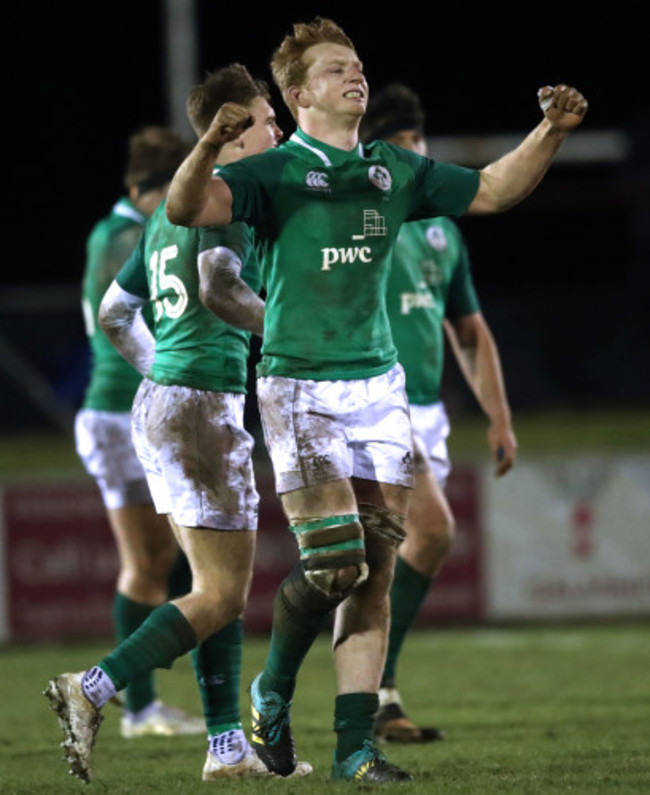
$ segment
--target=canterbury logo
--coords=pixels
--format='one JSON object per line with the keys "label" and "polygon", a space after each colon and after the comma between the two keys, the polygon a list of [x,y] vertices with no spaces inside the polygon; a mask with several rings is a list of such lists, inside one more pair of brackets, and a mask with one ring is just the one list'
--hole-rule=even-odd
{"label": "canterbury logo", "polygon": [[318,190],[330,190],[329,181],[329,177],[326,173],[318,171],[309,171],[306,176],[306,185],[311,188]]}

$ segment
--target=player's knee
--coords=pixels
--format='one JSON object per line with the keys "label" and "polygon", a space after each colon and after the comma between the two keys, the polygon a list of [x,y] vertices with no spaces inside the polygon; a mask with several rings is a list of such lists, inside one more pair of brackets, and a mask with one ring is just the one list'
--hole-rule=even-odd
{"label": "player's knee", "polygon": [[406,536],[404,525],[404,517],[385,508],[369,503],[359,503],[359,515],[366,537],[372,538],[374,542],[394,548],[398,548]]}
{"label": "player's knee", "polygon": [[331,598],[341,601],[355,588],[366,580],[368,576],[368,568],[366,562],[362,562],[357,565],[352,565],[333,570],[329,569],[305,570],[305,577],[310,584]]}
{"label": "player's knee", "polygon": [[442,513],[432,521],[422,526],[421,530],[418,528],[415,529],[420,539],[420,543],[428,548],[432,553],[439,557],[446,557],[450,551],[455,533],[455,522],[453,516],[449,513]]}
{"label": "player's knee", "polygon": [[340,603],[350,592],[367,578],[368,572],[365,555],[364,531],[357,514],[344,514],[298,522],[290,527],[299,542],[302,570],[303,568],[305,579],[310,586],[334,602]]}

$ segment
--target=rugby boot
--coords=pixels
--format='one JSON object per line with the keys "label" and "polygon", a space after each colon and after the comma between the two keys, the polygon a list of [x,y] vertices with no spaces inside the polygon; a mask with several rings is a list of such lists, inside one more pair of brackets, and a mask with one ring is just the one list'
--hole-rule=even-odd
{"label": "rugby boot", "polygon": [[337,761],[335,755],[332,767],[331,778],[336,781],[353,781],[361,783],[376,784],[391,782],[404,782],[412,780],[412,775],[388,761],[384,755],[371,740],[366,740],[362,748],[341,761]]}
{"label": "rugby boot", "polygon": [[121,719],[120,731],[122,736],[126,738],[135,738],[145,736],[171,736],[204,734],[206,730],[205,722],[203,718],[192,716],[180,709],[164,705],[160,701],[156,701],[136,715],[126,712]]}
{"label": "rugby boot", "polygon": [[286,778],[293,773],[297,765],[295,747],[290,725],[290,702],[285,701],[278,693],[271,691],[262,696],[259,690],[260,673],[253,681],[250,691],[251,699],[252,723],[251,739],[253,748],[268,770]]}
{"label": "rugby boot", "polygon": [[380,693],[380,706],[374,719],[374,737],[377,741],[407,744],[418,743],[426,743],[443,740],[445,736],[441,729],[433,727],[419,727],[410,720],[403,709],[398,691],[394,688],[381,688]]}
{"label": "rugby boot", "polygon": [[[236,777],[272,777],[276,775],[268,770],[248,743],[242,730],[233,730],[211,738],[210,745],[203,770],[202,779],[208,781]],[[291,777],[299,777],[308,775],[313,772],[312,766],[306,762],[299,762]]]}
{"label": "rugby boot", "polygon": [[61,744],[65,753],[64,759],[69,763],[69,773],[89,784],[93,778],[92,761],[92,751],[103,716],[100,712],[85,696],[82,687],[82,679],[85,672],[78,673],[65,673],[50,680],[44,694],[48,700],[51,708],[56,714],[65,738]]}

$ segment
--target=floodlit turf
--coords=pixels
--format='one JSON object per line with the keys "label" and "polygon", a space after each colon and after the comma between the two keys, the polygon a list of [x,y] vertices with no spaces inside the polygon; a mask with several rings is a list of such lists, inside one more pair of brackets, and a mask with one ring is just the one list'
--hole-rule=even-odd
{"label": "floodlit turf", "polygon": [[[418,632],[412,636],[401,664],[402,692],[412,717],[444,727],[448,740],[428,746],[389,746],[390,759],[416,774],[413,783],[380,787],[383,792],[485,795],[489,793],[650,793],[650,632],[646,626],[619,625],[582,627],[475,629]],[[328,639],[321,637],[306,660],[293,706],[294,728],[299,756],[312,762],[316,772],[307,779],[201,783],[200,775],[206,749],[202,737],[122,740],[118,732],[118,710],[108,704],[95,751],[95,781],[88,787],[68,776],[59,748],[60,730],[41,693],[49,675],[92,665],[107,649],[106,645],[0,648],[0,792],[4,795],[28,795],[84,792],[117,795],[136,793],[192,793],[214,791],[240,793],[338,793],[359,791],[357,785],[329,783],[329,771],[334,739],[331,729],[334,682]],[[188,658],[183,658],[172,671],[158,671],[159,690],[166,701],[198,712],[199,702]],[[245,648],[244,687],[248,684],[261,665],[266,649],[266,638],[248,638]],[[248,730],[248,702],[243,692],[244,725]]]}

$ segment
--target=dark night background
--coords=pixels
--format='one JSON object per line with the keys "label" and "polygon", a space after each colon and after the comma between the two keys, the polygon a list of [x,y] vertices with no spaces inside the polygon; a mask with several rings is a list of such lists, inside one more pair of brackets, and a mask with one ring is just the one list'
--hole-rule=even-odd
{"label": "dark night background", "polygon": [[[395,79],[408,83],[424,97],[430,135],[526,134],[540,119],[535,90],[541,85],[565,82],[578,87],[591,102],[582,130],[623,132],[628,155],[618,163],[557,163],[533,196],[502,217],[462,218],[483,310],[500,346],[511,401],[515,410],[561,407],[647,406],[650,401],[647,348],[649,339],[650,195],[647,2],[535,4],[459,2],[393,5],[388,13],[369,3],[227,4],[197,1],[198,56],[197,79],[207,70],[236,60],[245,63],[255,75],[269,79],[269,55],[295,21],[308,21],[318,14],[337,20],[355,42],[372,89]],[[25,366],[43,374],[63,407],[78,402],[87,364],[80,316],[74,310],[88,231],[121,194],[126,138],[139,125],[168,122],[165,77],[165,3],[148,0],[117,1],[97,4],[3,3],[5,174],[0,220],[4,247],[0,317],[2,415],[7,429],[44,421],[7,371]],[[458,387],[451,372],[447,397],[461,411],[474,405],[468,390]],[[285,133],[293,131],[291,121],[276,93],[276,108]]]}

